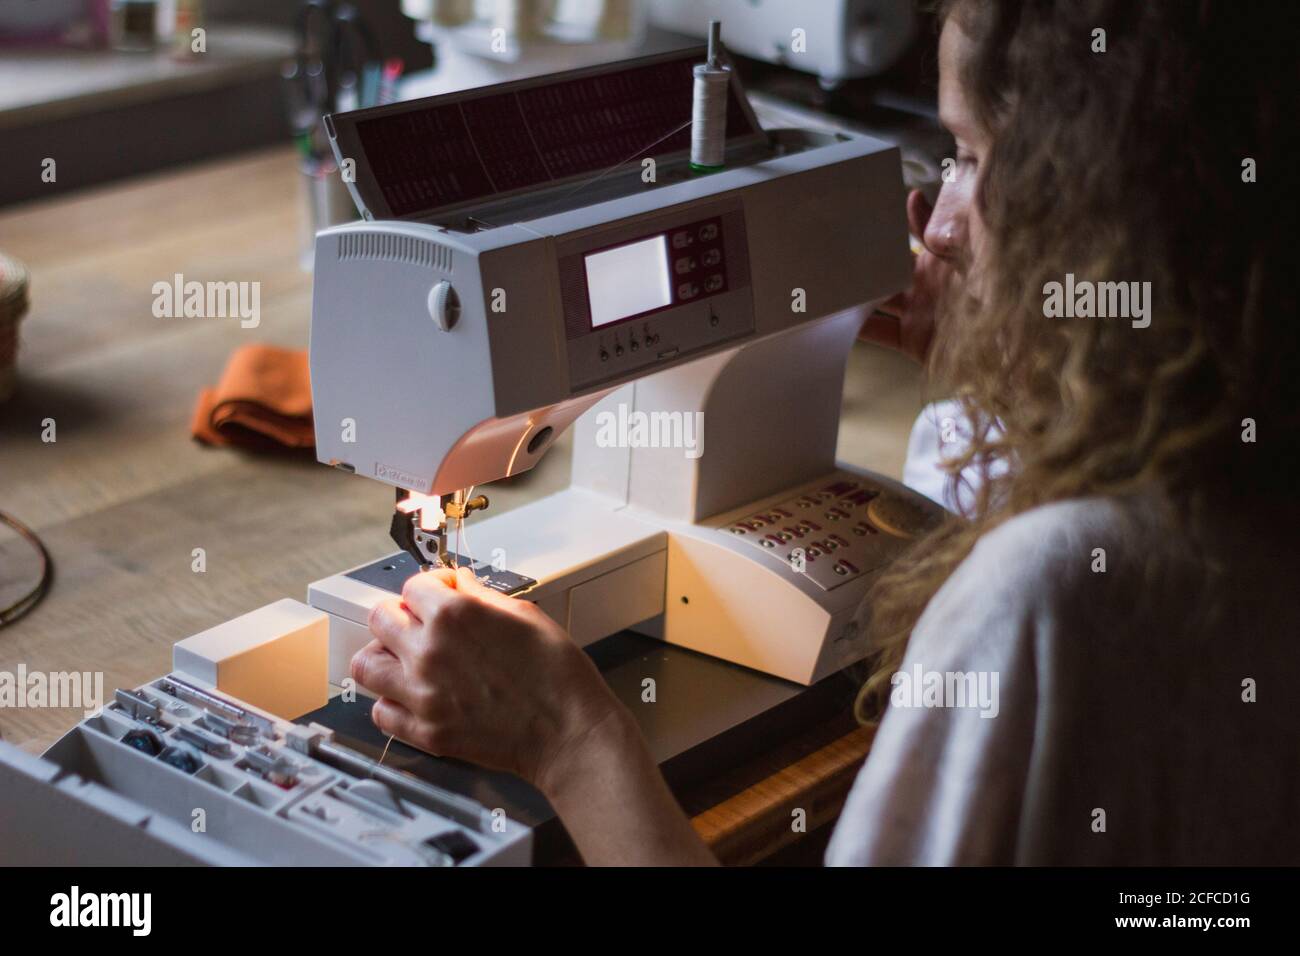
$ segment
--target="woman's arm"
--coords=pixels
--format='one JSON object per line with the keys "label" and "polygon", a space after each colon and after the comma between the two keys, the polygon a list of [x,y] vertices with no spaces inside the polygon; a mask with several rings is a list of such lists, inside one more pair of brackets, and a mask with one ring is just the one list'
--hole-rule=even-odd
{"label": "woman's arm", "polygon": [[381,696],[371,711],[377,728],[429,752],[515,773],[541,790],[561,818],[585,861],[592,865],[698,865],[716,862],[672,797],[631,715],[614,696],[589,658],[553,620],[531,603],[510,598],[479,584],[467,568],[457,573],[440,569],[410,578],[401,597],[377,604],[369,619],[374,640],[353,658],[352,673],[358,683]]}
{"label": "woman's arm", "polygon": [[590,865],[689,866],[716,865],[717,861],[671,795],[631,715],[619,704],[607,717],[588,728],[549,764],[539,785],[566,826],[584,860]]}

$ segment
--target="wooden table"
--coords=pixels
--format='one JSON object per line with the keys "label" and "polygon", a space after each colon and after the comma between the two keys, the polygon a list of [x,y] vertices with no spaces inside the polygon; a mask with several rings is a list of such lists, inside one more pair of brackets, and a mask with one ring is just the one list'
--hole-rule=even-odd
{"label": "wooden table", "polygon": [[[0,248],[26,262],[32,273],[32,310],[21,329],[19,392],[0,411],[0,505],[42,535],[57,564],[54,591],[28,619],[0,631],[0,671],[103,671],[105,691],[138,685],[169,670],[174,641],[284,596],[304,599],[308,582],[387,553],[391,489],[320,466],[310,457],[258,456],[197,446],[188,430],[197,390],[217,379],[231,350],[252,340],[305,348],[310,311],[311,277],[298,269],[298,176],[292,149],[279,148],[0,212]],[[713,782],[687,804],[700,831],[728,862],[755,862],[792,841],[791,808],[807,809],[809,831],[833,819],[870,742],[872,731],[837,725],[785,745],[754,764]],[[841,457],[896,475],[920,394],[915,371],[899,358],[864,346],[855,350],[846,391]],[[261,326],[244,330],[237,319],[158,319],[152,315],[153,285],[180,272],[186,279],[261,282]],[[0,709],[0,734],[34,753],[42,750],[81,718],[76,710]],[[568,481],[568,447],[562,444],[531,473],[493,488],[494,512],[557,490]],[[21,541],[0,531],[0,603],[7,604],[32,580],[29,555]],[[192,571],[194,548],[206,551],[206,572]],[[55,421],[55,442],[41,441],[46,419]]]}

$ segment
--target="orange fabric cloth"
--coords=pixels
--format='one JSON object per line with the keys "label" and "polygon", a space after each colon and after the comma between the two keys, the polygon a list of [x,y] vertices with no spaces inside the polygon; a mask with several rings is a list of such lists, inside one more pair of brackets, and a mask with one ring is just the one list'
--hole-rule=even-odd
{"label": "orange fabric cloth", "polygon": [[221,446],[232,445],[258,450],[281,448],[300,449],[315,447],[307,352],[255,344],[240,347],[232,355],[216,387],[201,390],[195,410],[192,425],[192,437],[205,444]]}

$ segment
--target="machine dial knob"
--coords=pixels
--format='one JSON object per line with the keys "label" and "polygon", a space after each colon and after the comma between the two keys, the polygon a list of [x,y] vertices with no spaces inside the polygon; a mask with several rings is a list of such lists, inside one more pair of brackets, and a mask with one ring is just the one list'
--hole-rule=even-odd
{"label": "machine dial knob", "polygon": [[428,306],[431,317],[442,331],[449,331],[453,328],[460,316],[460,305],[458,297],[450,282],[444,280],[435,284],[428,295]]}

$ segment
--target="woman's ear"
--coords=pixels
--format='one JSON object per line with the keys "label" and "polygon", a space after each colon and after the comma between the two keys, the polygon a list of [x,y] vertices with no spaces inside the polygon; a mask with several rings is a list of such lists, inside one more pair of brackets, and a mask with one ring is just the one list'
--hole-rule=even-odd
{"label": "woman's ear", "polygon": [[920,189],[914,189],[909,193],[906,204],[909,229],[912,235],[916,237],[918,241],[923,240],[926,227],[933,212],[933,206]]}

